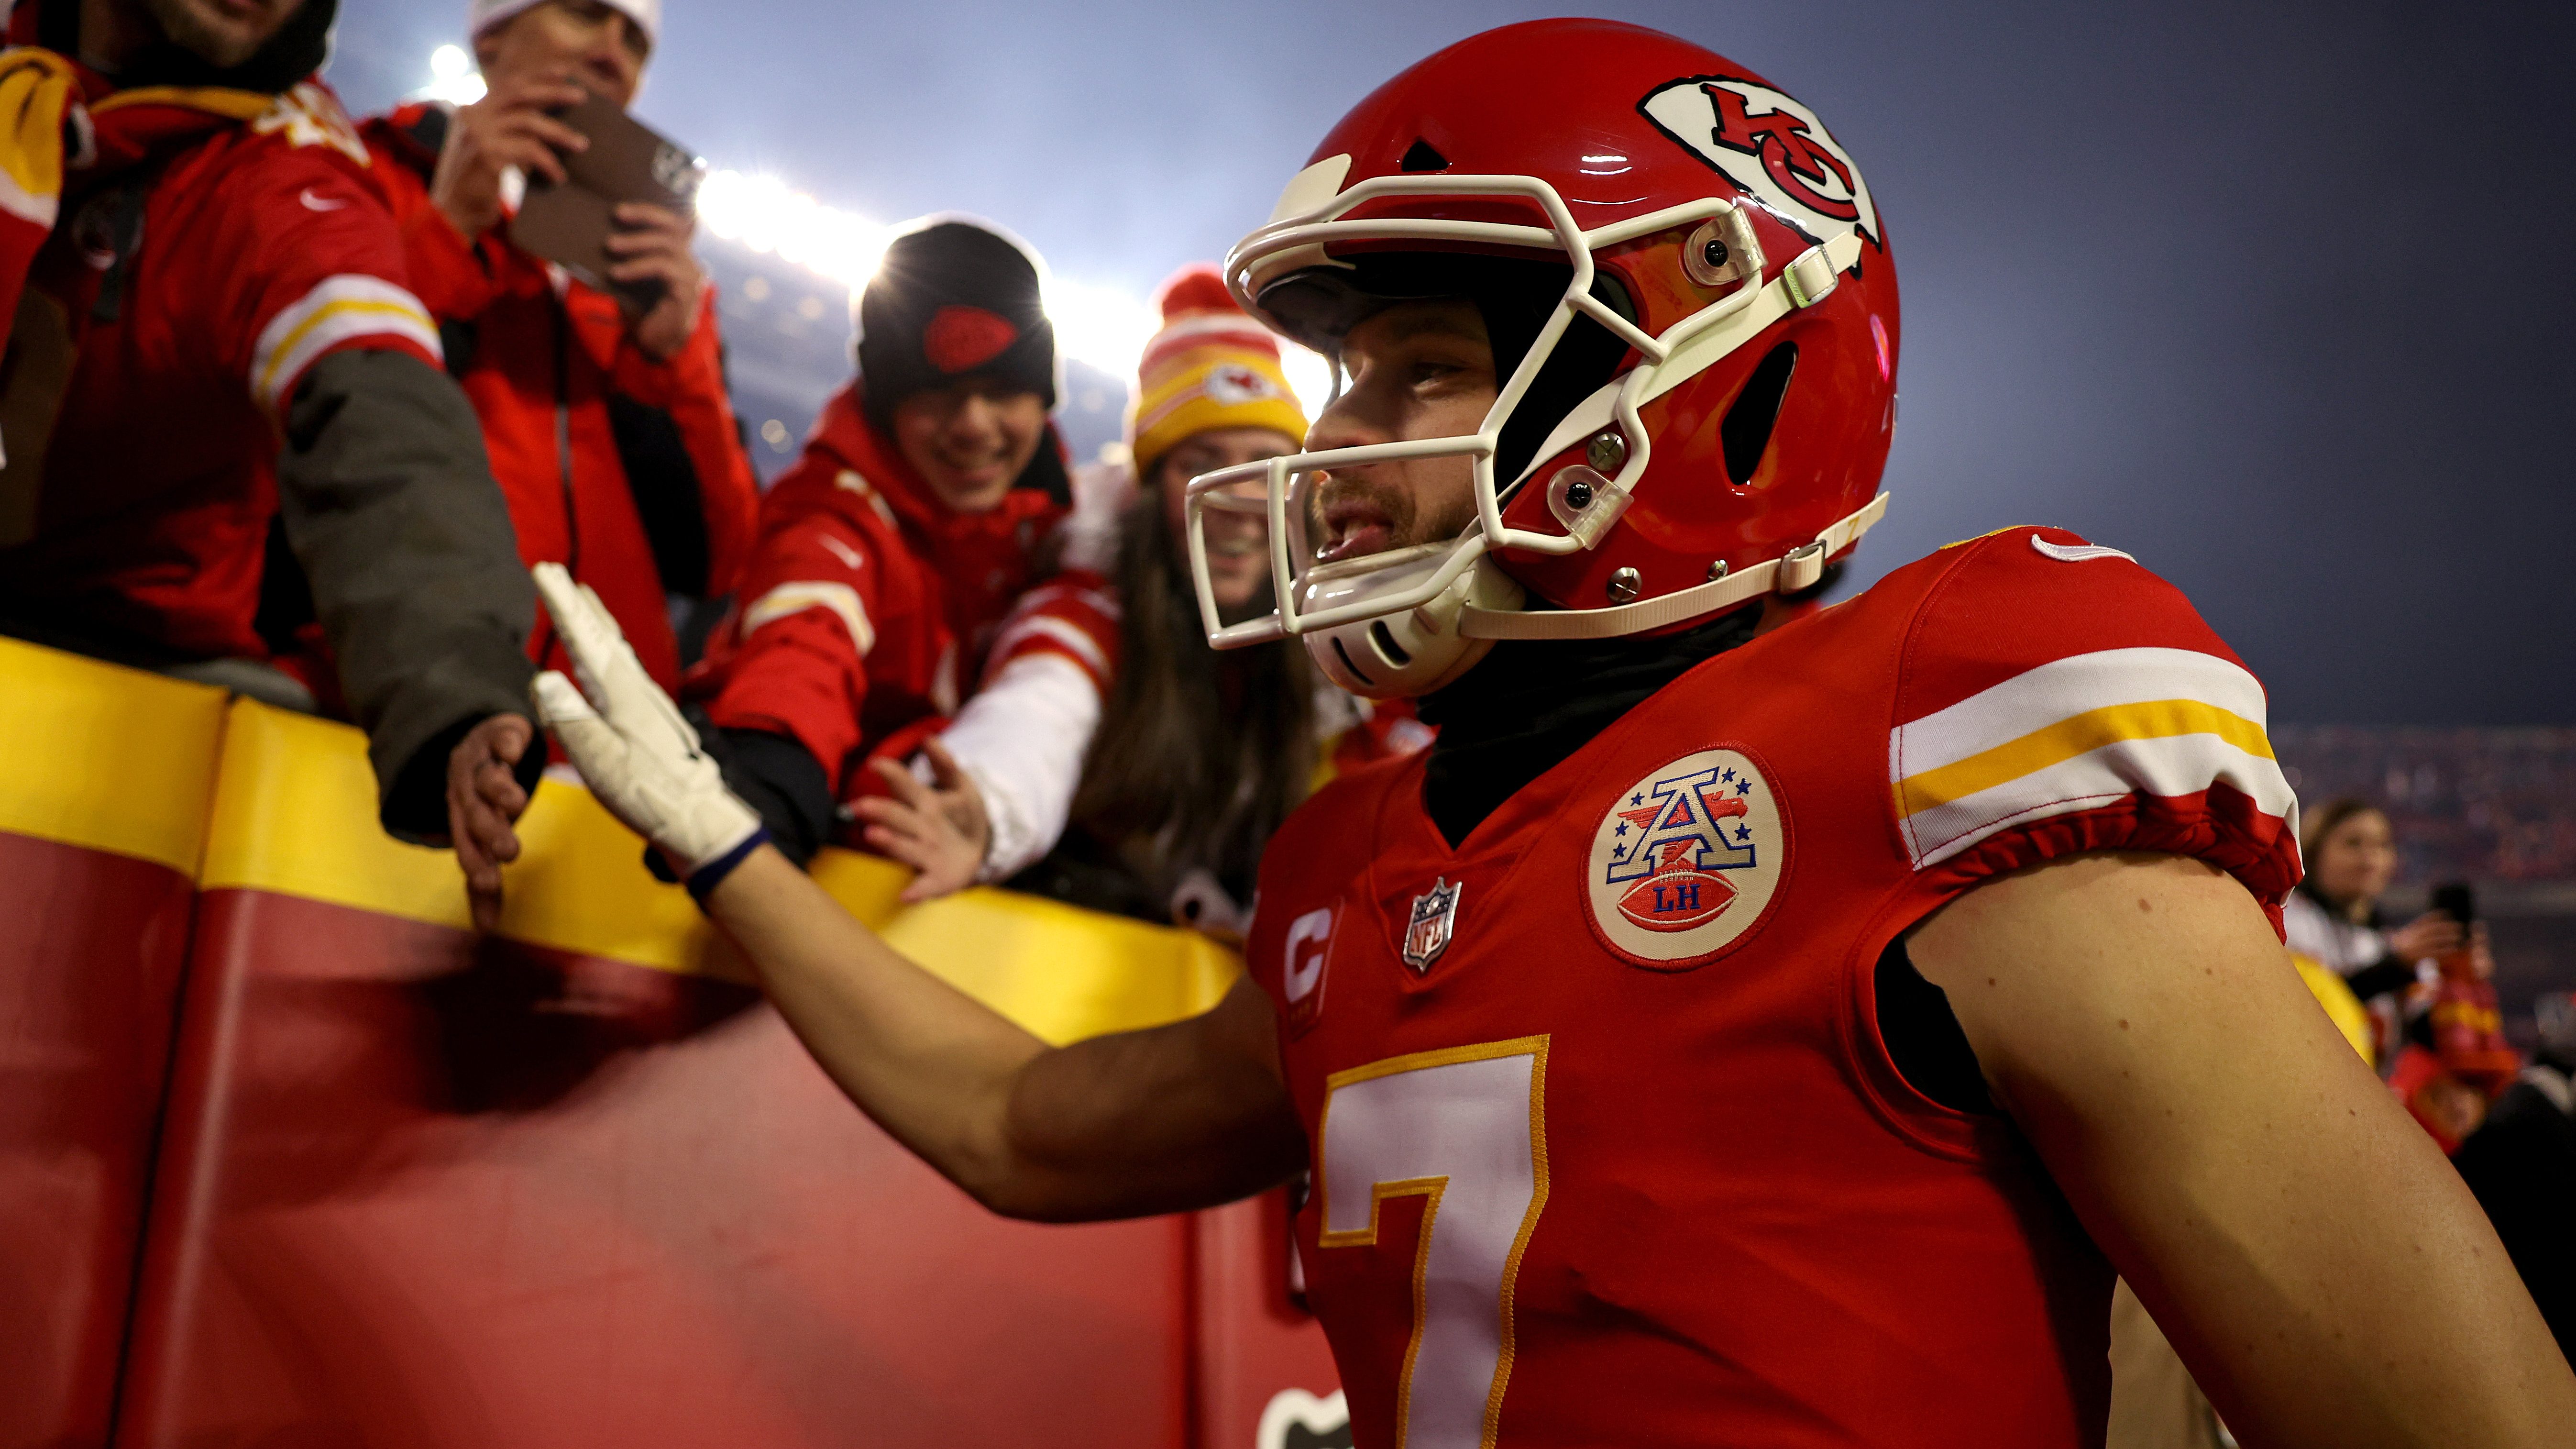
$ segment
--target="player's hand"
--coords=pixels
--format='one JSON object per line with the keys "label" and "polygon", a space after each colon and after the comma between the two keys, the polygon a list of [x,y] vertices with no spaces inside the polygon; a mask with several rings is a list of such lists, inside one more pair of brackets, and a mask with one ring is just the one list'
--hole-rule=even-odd
{"label": "player's hand", "polygon": [[608,278],[621,283],[659,282],[664,290],[658,303],[630,323],[629,330],[639,349],[656,362],[666,361],[686,345],[696,326],[706,276],[690,249],[695,220],[651,204],[630,202],[618,205],[614,214],[618,228],[603,243],[616,262],[609,268]]}
{"label": "player's hand", "polygon": [[917,870],[916,878],[900,896],[904,903],[918,903],[949,894],[975,882],[990,845],[990,822],[979,791],[945,746],[934,737],[923,747],[934,778],[925,785],[903,766],[880,758],[869,764],[887,783],[893,795],[860,800],[854,810],[867,824],[862,838],[874,849]]}
{"label": "player's hand", "polygon": [[517,715],[495,715],[474,726],[451,752],[447,774],[447,807],[453,848],[466,877],[471,917],[477,931],[490,931],[498,926],[502,901],[501,866],[518,858],[521,847],[511,826],[527,807],[528,794],[517,782],[514,769],[534,739],[534,725]]}
{"label": "player's hand", "polygon": [[579,688],[557,671],[542,672],[531,687],[539,715],[603,806],[669,856],[685,880],[714,863],[735,859],[762,831],[759,816],[724,787],[717,762],[700,749],[698,737],[666,694],[651,679],[605,608],[588,588],[575,585],[562,566],[544,562],[532,570],[541,595],[582,681]]}
{"label": "player's hand", "polygon": [[589,92],[563,78],[533,78],[502,82],[476,103],[456,109],[430,183],[431,199],[466,238],[476,238],[502,219],[502,173],[515,166],[526,176],[560,184],[566,176],[562,155],[586,150],[589,139],[547,112],[580,103]]}
{"label": "player's hand", "polygon": [[2465,934],[2459,923],[2446,913],[2433,910],[2388,935],[2388,950],[2400,960],[2412,964],[2445,956],[2461,948]]}

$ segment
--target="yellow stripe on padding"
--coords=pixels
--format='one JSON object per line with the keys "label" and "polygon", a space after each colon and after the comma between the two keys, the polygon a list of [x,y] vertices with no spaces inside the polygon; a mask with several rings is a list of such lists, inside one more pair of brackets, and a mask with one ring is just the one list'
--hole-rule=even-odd
{"label": "yellow stripe on padding", "polygon": [[[1168,1022],[1212,1007],[1240,972],[1234,956],[1201,937],[994,890],[974,890],[917,907],[896,900],[911,873],[882,859],[827,850],[813,872],[842,905],[914,960],[1044,1039],[1056,1042]],[[358,731],[244,701],[234,704],[200,888],[263,891],[461,929],[469,925],[462,875],[450,853],[402,845],[377,828],[374,779]],[[681,888],[654,880],[642,863],[642,843],[578,785],[548,779],[518,826],[524,855],[505,871],[505,909],[499,934],[512,940],[674,972],[746,979],[746,971]]]}
{"label": "yellow stripe on padding", "polygon": [[143,859],[191,876],[197,869],[215,784],[227,695],[222,689],[165,678],[11,640],[0,640],[0,786],[0,831]]}
{"label": "yellow stripe on padding", "polygon": [[199,879],[201,889],[243,889],[271,891],[459,929],[470,925],[461,873],[450,853],[406,845],[384,834],[375,820],[376,785],[362,734],[353,728],[247,701],[234,702],[224,738],[222,770]]}
{"label": "yellow stripe on padding", "polygon": [[2274,757],[2263,727],[2228,710],[2194,699],[2172,699],[2108,706],[2080,713],[1962,760],[1901,779],[1892,787],[1898,816],[1910,816],[1972,796],[2106,746],[2128,741],[2203,734],[2216,736],[2248,754],[2267,759]]}

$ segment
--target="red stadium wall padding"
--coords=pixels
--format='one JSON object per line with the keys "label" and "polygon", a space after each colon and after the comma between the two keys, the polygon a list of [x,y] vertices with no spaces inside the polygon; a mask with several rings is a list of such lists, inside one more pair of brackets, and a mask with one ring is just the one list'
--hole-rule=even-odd
{"label": "red stadium wall padding", "polygon": [[1329,1444],[1347,1445],[1347,1415],[1337,1408],[1339,1379],[1325,1338],[1312,1316],[1291,1298],[1286,1193],[1277,1190],[1253,1200],[1195,1215],[1193,1287],[1196,1407],[1200,1444],[1210,1449],[1298,1449]]}
{"label": "red stadium wall padding", "polygon": [[0,640],[0,853],[0,1449],[97,1445],[106,1442],[191,911],[195,865],[205,826],[224,702],[221,693]]}
{"label": "red stadium wall padding", "polygon": [[0,1446],[103,1444],[133,1265],[192,896],[189,879],[163,866],[13,835],[0,835],[0,922],[13,923],[0,931],[0,1306]]}
{"label": "red stadium wall padding", "polygon": [[[1196,1215],[1067,1229],[1010,1223],[984,1212],[890,1141],[840,1098],[681,893],[644,873],[635,842],[578,787],[549,782],[530,809],[499,935],[470,933],[452,858],[390,842],[374,824],[371,778],[357,732],[178,683],[0,641],[0,906],[0,1447],[272,1445],[1244,1445],[1346,1443],[1276,1431],[1281,1391],[1311,1407],[1334,1383],[1319,1335],[1286,1301],[1277,1199]],[[1051,1042],[1152,1025],[1208,1009],[1237,977],[1234,958],[1204,939],[988,890],[901,908],[904,873],[884,862],[828,851],[815,875],[848,908],[929,969]]]}
{"label": "red stadium wall padding", "polygon": [[121,1445],[346,1444],[493,1449],[517,1445],[1175,1445],[1183,1442],[1183,1220],[1058,1229],[1007,1223],[976,1208],[854,1113],[776,1019],[740,987],[503,943],[347,907],[229,890],[204,898]]}
{"label": "red stadium wall padding", "polygon": [[[1178,1446],[1189,1442],[1188,1218],[1054,1229],[997,1220],[930,1173],[851,1108],[754,992],[721,978],[729,963],[684,894],[647,876],[635,841],[577,787],[549,781],[531,805],[499,937],[467,932],[453,859],[389,843],[373,825],[362,746],[352,731],[236,703],[226,729],[117,1442],[124,1447],[362,1442],[403,1446],[802,1444]],[[1201,940],[985,891],[900,910],[900,870],[836,854],[816,874],[843,902],[932,969],[1052,1041],[1173,1019],[1209,1005],[1233,978],[1232,960]]]}

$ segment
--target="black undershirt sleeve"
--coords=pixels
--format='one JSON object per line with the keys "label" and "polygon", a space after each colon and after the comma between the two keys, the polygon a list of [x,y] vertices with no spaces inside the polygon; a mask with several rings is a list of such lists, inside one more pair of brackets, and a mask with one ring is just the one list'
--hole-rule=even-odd
{"label": "black undershirt sleeve", "polygon": [[1874,968],[1876,1024],[1894,1067],[1917,1092],[1943,1106],[1965,1113],[1990,1114],[1997,1112],[1983,1078],[1981,1068],[1941,989],[1925,980],[1911,962],[1903,936],[1891,941]]}
{"label": "black undershirt sleeve", "polygon": [[795,739],[762,731],[714,728],[701,718],[696,725],[719,763],[726,785],[760,815],[777,848],[802,867],[833,837],[837,814],[833,782],[820,763]]}

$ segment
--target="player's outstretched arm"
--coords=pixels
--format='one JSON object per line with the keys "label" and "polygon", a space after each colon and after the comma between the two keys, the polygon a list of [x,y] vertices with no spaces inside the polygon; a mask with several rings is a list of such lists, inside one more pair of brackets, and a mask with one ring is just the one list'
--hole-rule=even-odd
{"label": "player's outstretched arm", "polygon": [[2172,856],[2089,855],[2002,877],[1961,897],[1920,927],[1908,945],[1919,970],[1946,992],[1996,1097],[2026,1132],[2084,1222],[2146,1303],[2241,1441],[2254,1446],[2531,1446],[2572,1442],[2576,1384],[2489,1225],[2453,1170],[2332,1027],[2299,982],[2255,901],[2231,878],[2200,862]]}
{"label": "player's outstretched arm", "polygon": [[582,688],[549,671],[534,686],[539,713],[603,803],[681,867],[714,919],[745,951],[781,1012],[851,1100],[900,1141],[991,1208],[1016,1216],[1061,1221],[1129,1216],[1227,1202],[1283,1180],[1304,1162],[1303,1138],[1283,1085],[1267,998],[1242,982],[1211,1012],[1171,1025],[1053,1049],[892,950],[767,843],[754,812],[730,794],[681,715],[647,676],[599,602],[554,565],[538,566],[538,586],[584,678]]}
{"label": "player's outstretched arm", "polygon": [[896,953],[774,850],[763,848],[707,895],[709,914],[752,958],[774,1003],[850,1098],[913,1151],[988,1206],[1012,1216],[1061,1221],[1119,1217],[1213,1205],[1276,1185],[1304,1164],[1304,1142],[1277,1065],[1275,1028],[1267,996],[1243,980],[1209,1013],[1161,1027],[1100,1037],[1055,1050]]}

